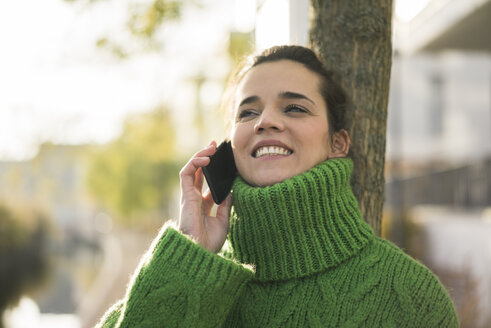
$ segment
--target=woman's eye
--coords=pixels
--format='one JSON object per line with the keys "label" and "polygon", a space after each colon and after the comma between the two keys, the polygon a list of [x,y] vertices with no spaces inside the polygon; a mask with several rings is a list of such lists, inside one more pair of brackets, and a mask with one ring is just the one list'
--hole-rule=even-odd
{"label": "woman's eye", "polygon": [[245,109],[239,113],[239,118],[242,118],[246,117],[256,115],[256,112],[250,109]]}
{"label": "woman's eye", "polygon": [[256,111],[252,110],[245,109],[245,110],[240,111],[239,115],[238,113],[238,120],[250,117],[257,115]]}
{"label": "woman's eye", "polygon": [[308,111],[302,107],[293,104],[291,105],[286,106],[285,111],[288,112],[292,112],[307,113]]}

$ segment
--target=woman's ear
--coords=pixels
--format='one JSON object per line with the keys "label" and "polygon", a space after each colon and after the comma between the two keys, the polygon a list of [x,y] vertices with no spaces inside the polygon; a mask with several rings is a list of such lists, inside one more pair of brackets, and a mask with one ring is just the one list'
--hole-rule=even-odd
{"label": "woman's ear", "polygon": [[329,158],[338,158],[345,157],[348,153],[350,146],[350,139],[348,134],[346,130],[342,129],[341,131],[335,132],[333,136],[331,141],[332,141],[331,147],[329,155]]}

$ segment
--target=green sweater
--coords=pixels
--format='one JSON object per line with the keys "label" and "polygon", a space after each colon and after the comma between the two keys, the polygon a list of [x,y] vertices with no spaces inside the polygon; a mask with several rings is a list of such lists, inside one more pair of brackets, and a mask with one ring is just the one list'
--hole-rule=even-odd
{"label": "green sweater", "polygon": [[307,172],[271,186],[263,188],[250,187],[242,178],[237,178],[233,187],[234,204],[231,216],[230,251],[221,256],[210,253],[170,227],[164,228],[143,260],[128,288],[126,297],[111,308],[98,325],[102,327],[459,327],[458,320],[452,303],[447,293],[438,280],[426,267],[412,259],[391,243],[377,237],[362,218],[349,184],[352,167],[351,159],[333,159],[322,163]]}

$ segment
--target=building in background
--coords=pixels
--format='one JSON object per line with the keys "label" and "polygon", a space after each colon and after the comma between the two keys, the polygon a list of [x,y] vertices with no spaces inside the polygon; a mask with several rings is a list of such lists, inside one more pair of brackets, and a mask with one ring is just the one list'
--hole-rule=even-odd
{"label": "building in background", "polygon": [[394,21],[394,52],[388,114],[386,165],[386,196],[384,224],[387,236],[430,267],[448,288],[457,306],[462,326],[488,327],[491,322],[491,245],[489,241],[491,236],[491,43],[491,0],[430,0],[421,2],[422,6],[411,16],[398,15],[396,7]]}
{"label": "building in background", "polygon": [[[475,0],[463,1],[441,0],[427,1],[427,5],[410,21],[402,21],[395,16],[394,26],[395,36],[394,42],[395,50],[392,72],[387,141],[387,159],[389,163],[396,161],[415,167],[419,164],[426,164],[430,162],[444,162],[453,166],[463,165],[488,158],[491,154],[491,38],[489,34],[491,30],[491,1]],[[401,173],[411,173],[411,167]]]}
{"label": "building in background", "polygon": [[[79,321],[75,315],[81,296],[85,294],[85,286],[79,282],[96,273],[103,253],[102,245],[95,221],[96,209],[86,190],[85,176],[87,169],[87,161],[91,146],[83,145],[59,145],[45,144],[40,146],[38,154],[31,160],[14,162],[0,162],[0,198],[5,206],[14,209],[31,209],[43,213],[50,221],[50,236],[45,247],[49,250],[50,274],[44,286],[35,298],[36,304],[31,300],[22,300],[21,305],[31,304],[27,311],[37,316],[36,320],[62,323],[74,328]],[[27,321],[37,326],[39,322]]]}

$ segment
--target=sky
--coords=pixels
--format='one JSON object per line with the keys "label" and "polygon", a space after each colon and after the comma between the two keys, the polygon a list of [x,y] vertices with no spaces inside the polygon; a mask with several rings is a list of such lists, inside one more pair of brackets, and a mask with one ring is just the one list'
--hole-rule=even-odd
{"label": "sky", "polygon": [[[107,36],[115,40],[126,40],[125,28],[128,1],[100,1],[88,7],[83,0],[76,3],[68,3],[61,0],[17,0],[0,2],[0,41],[2,45],[0,56],[0,159],[9,160],[25,159],[34,155],[40,142],[69,143],[106,142],[120,134],[121,123],[128,114],[149,110],[163,103],[187,107],[195,102],[188,95],[194,91],[184,82],[198,71],[205,69],[203,65],[227,40],[227,32],[232,26],[228,15],[218,15],[234,9],[227,8],[226,1],[214,1],[205,16],[202,9],[195,8],[186,12],[181,23],[170,24],[165,41],[166,47],[165,52],[136,55],[127,60],[119,60],[109,53],[96,47],[96,39]],[[205,72],[212,82],[228,72],[227,65],[212,65],[213,70]],[[208,94],[218,98],[220,91],[216,86],[205,85]],[[199,21],[199,30],[195,24],[187,24],[189,20]],[[218,99],[203,99],[205,103],[214,103]],[[185,36],[193,35],[193,44]],[[180,84],[181,90],[175,90]]]}
{"label": "sky", "polygon": [[[227,43],[229,30],[246,32],[256,27],[257,48],[288,42],[288,0],[262,0],[262,13],[256,17],[255,2],[250,0],[202,0],[203,8],[189,7],[184,13],[180,22],[167,24],[161,36],[165,43],[164,52],[135,55],[126,60],[119,60],[106,51],[96,47],[96,40],[103,37],[122,42],[128,41],[128,34],[124,27],[128,13],[128,4],[148,0],[99,0],[88,6],[88,0],[68,2],[61,0],[0,0],[0,153],[0,160],[25,160],[34,157],[40,143],[48,141],[61,144],[104,143],[116,138],[121,131],[122,123],[127,115],[149,110],[161,104],[171,107],[180,131],[190,131],[185,125],[194,111],[194,90],[190,80],[199,72],[208,77],[202,91],[202,100],[206,108],[215,108],[220,100],[222,90],[221,82],[231,67],[223,51]],[[425,5],[428,0],[400,0],[396,11],[401,18],[407,20]],[[187,137],[196,140],[197,136],[182,132],[177,137],[186,144]],[[191,140],[187,145],[197,147]]]}
{"label": "sky", "polygon": [[[95,49],[94,42],[98,32],[108,26],[95,18],[93,23],[89,23],[90,15],[81,9],[76,10],[73,6],[60,0],[33,1],[29,0],[0,2],[0,39],[3,46],[0,55],[0,142],[0,158],[17,159],[32,156],[39,141],[50,140],[57,142],[78,142],[85,126],[91,126],[91,130],[96,131],[103,127],[102,121],[114,119],[114,109],[124,103],[128,109],[135,105],[131,97],[120,98],[110,93],[117,90],[119,94],[129,94],[121,91],[132,86],[121,82],[121,72],[112,65],[105,65],[104,59],[94,56]],[[106,130],[92,137],[103,140],[111,133]],[[121,20],[121,11],[115,11],[110,17]],[[109,93],[108,97],[101,97],[100,93]],[[103,87],[116,83],[115,88]],[[73,129],[76,124],[79,128]]]}

